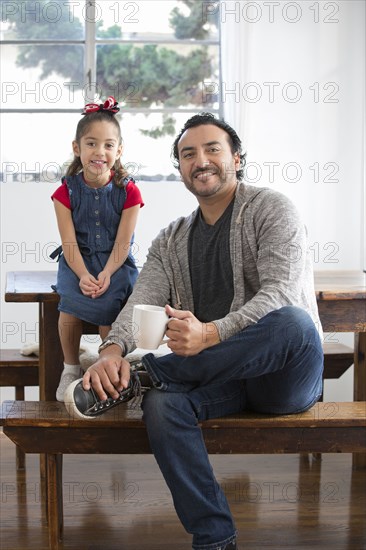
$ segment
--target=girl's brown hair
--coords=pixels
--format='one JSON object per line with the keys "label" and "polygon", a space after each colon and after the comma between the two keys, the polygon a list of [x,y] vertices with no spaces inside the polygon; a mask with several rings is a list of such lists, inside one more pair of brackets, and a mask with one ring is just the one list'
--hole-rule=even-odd
{"label": "girl's brown hair", "polygon": [[[117,130],[119,138],[119,145],[122,145],[122,138],[120,125],[113,113],[106,111],[97,111],[95,112],[89,113],[80,120],[77,126],[75,140],[78,144],[80,146],[81,139],[86,133],[91,125],[97,122],[107,121],[114,125]],[[120,187],[124,186],[123,180],[128,176],[128,172],[122,165],[120,158],[117,158],[112,168],[114,171],[114,176],[113,181],[116,186]],[[78,174],[82,169],[80,157],[75,155],[73,160],[66,171],[66,176],[70,176]]]}

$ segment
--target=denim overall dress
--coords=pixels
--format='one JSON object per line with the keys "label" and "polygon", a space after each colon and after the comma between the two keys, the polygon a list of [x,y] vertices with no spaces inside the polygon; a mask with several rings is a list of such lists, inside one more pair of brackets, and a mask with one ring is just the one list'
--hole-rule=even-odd
{"label": "denim overall dress", "polygon": [[[88,271],[95,277],[104,269],[113,247],[120,221],[123,207],[127,195],[124,187],[118,187],[112,182],[101,188],[91,188],[84,181],[82,174],[62,179],[68,186],[71,205],[72,217],[75,229],[78,246]],[[83,295],[79,286],[79,279],[69,267],[63,254],[59,257],[59,264],[56,289],[60,297],[58,309],[84,321],[100,326],[111,325],[125,304],[132,291],[138,272],[130,250],[129,254],[123,265],[112,275],[110,285],[106,292],[98,298],[93,298]],[[125,186],[130,179],[126,178],[124,182]]]}

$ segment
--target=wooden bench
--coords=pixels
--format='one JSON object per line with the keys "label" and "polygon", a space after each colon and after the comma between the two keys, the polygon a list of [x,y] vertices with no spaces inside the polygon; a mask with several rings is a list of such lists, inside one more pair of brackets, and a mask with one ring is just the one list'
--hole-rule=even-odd
{"label": "wooden bench", "polygon": [[[0,421],[6,435],[26,453],[45,453],[47,466],[47,512],[49,531],[49,549],[57,550],[62,537],[63,523],[62,482],[62,455],[91,453],[110,454],[143,454],[151,452],[140,408],[129,404],[116,407],[97,419],[86,421],[70,417],[62,403],[47,402],[4,401]],[[206,421],[201,424],[208,452],[213,454],[252,453],[256,454],[289,453],[336,453],[340,452],[359,453],[366,451],[366,402],[319,402],[307,412],[295,415],[273,416],[245,413]]]}
{"label": "wooden bench", "polygon": [[[25,387],[30,386],[39,386],[39,381],[38,369],[39,363],[38,357],[33,355],[27,356],[22,355],[19,350],[13,349],[0,349],[0,387],[15,387],[15,400],[24,400],[25,396]],[[25,454],[18,446],[16,449],[16,465],[17,469],[25,469]]]}
{"label": "wooden bench", "polygon": [[[2,349],[0,352],[0,387],[15,387],[15,400],[24,400],[24,388],[27,386],[39,386],[38,367],[39,361],[37,356],[25,356],[15,349]],[[331,343],[324,343],[324,379],[338,379],[353,363],[353,349],[342,344],[329,342]],[[25,453],[17,446],[16,453],[16,461],[17,469],[25,469]],[[96,332],[95,326],[84,323],[83,330],[84,334],[92,334]]]}
{"label": "wooden bench", "polygon": [[343,375],[354,362],[354,350],[350,347],[340,343],[332,342],[324,342],[323,346],[324,356],[324,368],[323,379],[338,379]]}

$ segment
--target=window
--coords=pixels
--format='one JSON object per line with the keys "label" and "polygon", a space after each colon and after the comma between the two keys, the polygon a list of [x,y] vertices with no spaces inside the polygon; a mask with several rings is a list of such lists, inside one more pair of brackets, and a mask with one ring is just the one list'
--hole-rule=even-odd
{"label": "window", "polygon": [[2,77],[1,94],[2,111],[1,138],[2,148],[1,181],[45,181],[58,183],[66,164],[72,159],[71,144],[82,107],[85,103],[101,101],[112,94],[121,105],[120,118],[125,145],[123,161],[137,180],[179,179],[170,159],[170,150],[173,138],[190,115],[203,110],[219,113],[219,97],[213,93],[220,77],[218,20],[210,3],[193,0],[143,0],[129,1],[67,0],[12,1],[2,0],[1,5],[1,49],[0,68]]}

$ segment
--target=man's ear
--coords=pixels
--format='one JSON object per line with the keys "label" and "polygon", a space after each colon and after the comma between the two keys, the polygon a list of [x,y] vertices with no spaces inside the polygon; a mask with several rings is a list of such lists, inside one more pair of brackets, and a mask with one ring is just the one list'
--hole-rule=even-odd
{"label": "man's ear", "polygon": [[238,152],[234,153],[234,159],[236,171],[238,171],[240,168],[240,154],[241,153]]}
{"label": "man's ear", "polygon": [[80,156],[80,149],[78,144],[77,141],[74,140],[72,143],[72,147],[74,155],[76,156]]}

